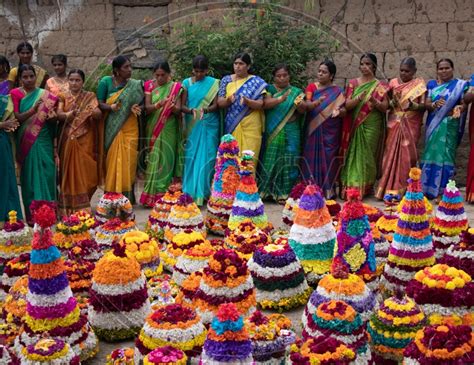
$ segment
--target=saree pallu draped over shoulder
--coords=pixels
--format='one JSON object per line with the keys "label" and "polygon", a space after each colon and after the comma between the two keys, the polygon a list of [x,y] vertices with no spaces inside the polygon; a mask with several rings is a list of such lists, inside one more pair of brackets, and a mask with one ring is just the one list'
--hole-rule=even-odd
{"label": "saree pallu draped over shoulder", "polygon": [[103,131],[103,151],[105,158],[105,191],[122,193],[129,198],[131,202],[135,202],[133,190],[136,175],[139,137],[139,129],[137,116],[131,112],[131,107],[135,104],[139,104],[143,99],[143,91],[142,82],[139,80],[130,79],[124,87],[107,95],[106,103],[110,105],[116,103],[120,105],[119,111],[114,112],[110,112],[105,115],[102,125]]}
{"label": "saree pallu draped over shoulder", "polygon": [[326,198],[332,198],[335,194],[335,187],[336,181],[342,161],[339,155],[342,127],[342,119],[339,117],[332,117],[332,113],[336,108],[340,108],[346,102],[342,91],[339,87],[332,85],[325,88],[320,88],[314,83],[309,85],[306,91],[306,98],[311,101],[315,101],[323,97],[323,101],[307,115],[306,136],[305,140],[304,157],[302,165],[303,175],[305,179],[315,182],[323,191]]}
{"label": "saree pallu draped over shoulder", "polygon": [[[203,205],[205,199],[209,198],[212,178],[214,174],[214,167],[219,140],[220,122],[219,112],[212,113],[207,113],[185,114],[186,139],[184,165],[183,182],[183,192],[190,194],[198,205]],[[217,95],[220,81],[207,75],[205,78],[194,83],[191,77],[183,81],[183,86],[187,91],[187,104],[190,109],[194,109],[198,111],[211,105]]]}
{"label": "saree pallu draped over shoulder", "polygon": [[38,103],[40,103],[38,110],[35,114],[22,123],[18,131],[17,140],[17,160],[21,167],[20,179],[22,188],[22,196],[28,221],[31,222],[30,205],[33,200],[56,201],[56,168],[54,158],[54,145],[53,143],[56,131],[55,125],[47,122],[48,115],[55,109],[58,98],[51,93],[43,89],[37,88],[26,95],[22,89],[12,89],[11,94],[14,104],[19,105],[18,112],[23,113],[28,111]]}
{"label": "saree pallu draped over shoulder", "polygon": [[154,104],[161,100],[169,99],[162,108],[155,111],[147,117],[146,136],[149,142],[145,178],[146,176],[145,186],[140,198],[140,203],[147,206],[153,207],[155,202],[162,193],[166,192],[174,176],[180,174],[178,162],[179,144],[181,141],[181,135],[178,117],[173,114],[173,106],[181,92],[181,83],[177,82],[169,82],[161,86],[157,85],[154,80],[150,80],[145,85],[145,92],[151,94],[151,102]]}
{"label": "saree pallu draped over shoulder", "polygon": [[[466,188],[466,200],[470,203],[474,203],[474,107],[472,103],[470,107],[469,123],[469,127],[470,151],[468,169],[468,174]],[[470,81],[469,88],[469,93],[474,94],[474,74],[473,74]]]}
{"label": "saree pallu draped over shoulder", "polygon": [[341,172],[342,192],[343,196],[346,189],[350,187],[359,189],[362,197],[367,194],[371,193],[376,179],[379,166],[379,158],[381,154],[385,124],[385,115],[373,107],[369,101],[372,95],[378,102],[383,100],[387,92],[387,87],[378,80],[373,80],[363,84],[359,84],[358,80],[350,80],[349,84],[346,91],[346,98],[355,98],[365,92],[365,97],[359,102],[353,111],[344,118],[342,135],[341,150],[344,157],[344,165]]}
{"label": "saree pallu draped over shoulder", "polygon": [[387,125],[387,134],[382,165],[383,169],[382,176],[379,181],[375,196],[379,199],[383,199],[385,194],[397,194],[401,196],[406,190],[408,176],[411,168],[417,165],[418,159],[417,143],[420,137],[423,117],[424,112],[413,110],[409,110],[410,101],[418,104],[422,102],[427,89],[424,80],[419,78],[403,83],[397,78],[391,80],[389,86],[393,92],[393,96],[398,101],[394,109],[389,113]]}
{"label": "saree pallu draped over shoulder", "polygon": [[272,109],[267,111],[265,116],[266,126],[264,137],[264,149],[262,156],[259,172],[259,186],[262,197],[271,197],[276,200],[282,200],[287,198],[299,176],[299,162],[301,151],[301,129],[304,116],[296,113],[296,106],[304,99],[304,94],[301,89],[291,86],[279,91],[273,85],[269,85],[267,90],[276,99],[289,91],[290,92],[286,100],[276,106]]}
{"label": "saree pallu draped over shoulder", "polygon": [[468,84],[465,80],[454,79],[440,85],[436,80],[430,80],[427,85],[428,96],[433,103],[443,98],[446,103],[441,107],[428,114],[426,126],[425,147],[421,161],[422,175],[421,179],[423,192],[429,199],[434,199],[441,195],[449,180],[454,176],[455,170],[455,161],[457,148],[461,140],[465,125],[466,113],[463,113],[460,118],[456,118],[452,115],[454,109],[461,101],[464,94],[467,90]]}
{"label": "saree pallu draped over shoulder", "polygon": [[68,112],[72,110],[76,110],[78,115],[71,121],[66,121],[61,130],[58,147],[60,159],[60,183],[59,206],[62,215],[69,215],[74,212],[83,209],[90,210],[90,200],[96,189],[98,184],[98,169],[96,143],[98,136],[97,130],[98,126],[92,118],[92,113],[98,106],[98,102],[94,93],[84,91],[76,98],[69,93],[64,94],[62,97],[64,105],[63,112]]}

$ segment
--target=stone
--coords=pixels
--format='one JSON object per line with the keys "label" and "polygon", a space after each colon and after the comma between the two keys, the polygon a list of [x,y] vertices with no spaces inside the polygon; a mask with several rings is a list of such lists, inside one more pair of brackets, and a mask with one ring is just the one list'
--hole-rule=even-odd
{"label": "stone", "polygon": [[427,81],[432,78],[436,77],[436,64],[435,66],[436,61],[435,54],[431,52],[415,52],[407,55],[412,57],[416,60],[417,64],[417,76],[424,78],[426,82]]}
{"label": "stone", "polygon": [[[321,7],[320,10],[320,18],[325,22],[330,24],[344,21],[345,13],[348,7],[348,3],[346,2],[330,0],[320,0],[319,2]],[[357,4],[352,5],[352,1],[350,7],[357,8]],[[354,4],[355,3],[362,0],[354,0]]]}
{"label": "stone", "polygon": [[392,24],[352,24],[347,26],[347,37],[350,48],[356,51],[363,52],[369,51],[373,52],[390,50],[395,47],[393,40],[393,28]]}
{"label": "stone", "polygon": [[347,24],[376,23],[381,20],[377,20],[373,5],[373,2],[369,2],[364,0],[354,0],[349,3],[348,2],[344,12],[343,22]]}
{"label": "stone", "polygon": [[199,12],[196,1],[189,0],[181,2],[172,1],[168,6],[168,20],[172,26],[174,22],[183,22],[188,23],[193,21],[192,15],[198,14]]}
{"label": "stone", "polygon": [[142,46],[141,42],[139,38],[131,38],[128,40],[124,41],[120,43],[118,43],[118,47],[119,53],[130,53],[137,49],[142,48]]}
{"label": "stone", "polygon": [[[167,5],[173,1],[171,0],[133,0],[134,7],[135,6],[158,6]],[[130,0],[111,0],[111,3],[115,5],[119,5],[130,6]]]}
{"label": "stone", "polygon": [[[415,0],[399,0],[397,1],[376,1],[372,2],[372,6],[375,16],[377,23],[397,23],[401,24],[412,23],[415,21],[415,9],[416,5]],[[364,19],[364,22],[367,22],[367,19]]]}
{"label": "stone", "polygon": [[448,35],[447,50],[452,51],[459,51],[472,50],[474,47],[474,41],[473,37],[474,31],[474,22],[467,22],[459,23],[448,23]]}
{"label": "stone", "polygon": [[455,12],[454,10],[457,4],[454,4],[445,0],[417,0],[416,4],[418,7],[416,13],[416,22],[423,22],[438,23],[456,21],[454,16]]}
{"label": "stone", "polygon": [[72,6],[66,7],[72,14],[63,21],[62,26],[62,30],[89,30],[110,29],[114,29],[114,23],[113,6],[109,4],[98,4],[96,5]]}
{"label": "stone", "polygon": [[146,49],[145,48],[141,48],[133,51],[134,56],[139,59],[146,57],[147,55],[148,54]]}
{"label": "stone", "polygon": [[358,72],[359,62],[359,55],[352,52],[334,52],[333,57],[334,61],[337,67],[337,71],[336,76],[339,78],[343,78],[349,80],[358,77],[359,71]]}
{"label": "stone", "polygon": [[410,53],[416,50],[417,52],[428,51],[433,51],[437,49],[446,49],[447,41],[447,23],[431,23],[429,24],[408,24],[404,25],[394,24],[394,37],[395,47],[399,50],[406,50]]}
{"label": "stone", "polygon": [[453,8],[454,12],[454,18],[456,22],[468,22],[473,20],[474,18],[474,2],[471,0],[457,0],[456,3],[456,7]]}
{"label": "stone", "polygon": [[115,16],[115,24],[118,29],[123,28],[127,29],[134,28],[139,29],[144,28],[156,28],[168,22],[168,6],[115,6],[114,12]]}

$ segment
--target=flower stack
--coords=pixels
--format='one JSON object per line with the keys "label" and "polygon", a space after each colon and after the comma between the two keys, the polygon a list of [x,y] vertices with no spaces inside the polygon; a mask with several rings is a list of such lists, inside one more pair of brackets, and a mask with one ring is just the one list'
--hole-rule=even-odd
{"label": "flower stack", "polygon": [[447,322],[458,324],[462,324],[474,325],[474,283],[469,275],[463,271],[443,264],[438,264],[431,267],[427,267],[417,272],[406,288],[407,295],[413,298],[418,305],[419,304],[432,325]]}
{"label": "flower stack", "polygon": [[20,364],[18,359],[12,349],[2,344],[0,346],[0,363],[6,365],[18,365]]}
{"label": "flower stack", "polygon": [[323,336],[307,339],[299,348],[297,345],[292,345],[288,365],[306,365],[310,364],[327,365],[331,365],[335,364],[340,365],[347,365],[356,364],[356,353],[341,341],[333,338],[328,338]]}
{"label": "flower stack", "polygon": [[389,252],[388,258],[383,276],[382,283],[386,290],[393,292],[397,290],[403,291],[416,272],[425,267],[433,265],[435,261],[433,246],[425,204],[420,182],[421,170],[417,168],[412,168],[409,174],[410,178],[408,182],[407,190],[397,224],[397,226]]}
{"label": "flower stack", "polygon": [[384,301],[377,312],[372,315],[367,326],[367,330],[370,336],[370,344],[372,349],[372,353],[376,364],[390,364],[397,365],[403,360],[403,352],[407,345],[415,338],[416,332],[425,326],[425,316],[417,304],[410,298],[397,292],[397,295],[389,298]]}
{"label": "flower stack", "polygon": [[433,220],[431,228],[433,239],[433,243],[435,251],[435,256],[437,260],[441,259],[450,247],[459,243],[460,241],[460,234],[468,228],[468,222],[466,214],[464,210],[463,199],[453,180],[450,180],[444,191]]}
{"label": "flower stack", "polygon": [[271,243],[271,239],[268,234],[260,229],[251,221],[246,221],[241,223],[232,231],[228,234],[225,240],[225,244],[227,248],[235,250],[239,255],[242,258],[248,261],[250,259],[257,248]]}
{"label": "flower stack", "polygon": [[250,221],[256,225],[259,228],[267,232],[270,232],[272,228],[271,223],[268,222],[268,218],[264,211],[264,205],[260,197],[253,172],[254,170],[254,153],[251,151],[243,151],[239,173],[240,177],[240,182],[238,186],[228,223],[228,230],[233,232],[243,221]]}
{"label": "flower stack", "polygon": [[202,276],[202,271],[198,271],[190,274],[187,278],[183,280],[179,288],[179,291],[176,297],[176,303],[183,304],[192,305],[196,293],[199,289],[200,284]]}
{"label": "flower stack", "polygon": [[114,350],[109,354],[107,356],[105,365],[135,365],[134,360],[134,349],[132,348],[119,348]]}
{"label": "flower stack", "polygon": [[236,192],[240,179],[238,174],[239,168],[239,147],[237,142],[231,134],[226,134],[221,138],[221,142],[218,148],[215,166],[215,173],[213,179],[210,197],[207,204],[207,215],[205,221],[208,231],[218,235],[224,235],[226,230]]}
{"label": "flower stack", "polygon": [[375,226],[390,244],[393,240],[393,235],[397,226],[398,218],[397,206],[398,206],[400,199],[400,195],[396,194],[386,194],[383,199],[385,206],[384,212],[382,216],[378,219]]}
{"label": "flower stack", "polygon": [[256,288],[256,298],[258,303],[262,308],[275,309],[280,311],[287,310],[303,305],[307,302],[312,290],[307,284],[302,266],[288,242],[287,238],[279,238],[272,244],[262,246],[257,249],[248,263],[248,267],[253,279],[254,284]]}
{"label": "flower stack", "polygon": [[[75,296],[88,296],[90,287],[91,287],[92,273],[95,266],[94,262],[89,261],[84,259],[79,255],[75,254],[73,250],[71,250],[68,255],[69,258],[65,262],[65,268],[68,279],[72,290]],[[75,250],[76,253],[79,250]]]}
{"label": "flower stack", "polygon": [[32,236],[30,228],[21,220],[17,219],[17,211],[10,211],[8,214],[9,219],[5,223],[3,228],[0,232],[0,276],[3,272],[4,266],[6,262],[25,253],[29,253],[31,250],[31,238]]}
{"label": "flower stack", "polygon": [[200,285],[194,296],[193,304],[201,316],[204,323],[208,324],[217,311],[220,304],[227,303],[234,303],[243,316],[248,316],[255,310],[256,302],[256,295],[254,285],[245,261],[239,257],[236,252],[228,249],[221,249],[215,253],[209,261],[208,266],[203,269],[203,275],[200,281]]}
{"label": "flower stack", "polygon": [[361,316],[363,321],[367,321],[376,305],[375,295],[367,286],[361,277],[355,274],[348,273],[346,265],[334,264],[331,269],[332,273],[325,276],[319,281],[317,288],[312,294],[305,309],[305,313],[315,313],[320,304],[331,300],[342,300],[354,308]]}
{"label": "flower stack", "polygon": [[147,316],[145,323],[138,337],[135,342],[135,363],[139,364],[142,359],[152,351],[158,348],[166,346],[171,346],[185,352],[189,359],[194,359],[199,358],[206,336],[206,330],[199,316],[192,307],[178,304],[171,304],[160,306]]}
{"label": "flower stack", "polygon": [[335,223],[338,222],[339,218],[339,214],[341,210],[341,205],[336,201],[332,199],[328,199],[327,201],[326,199],[326,205],[328,209],[330,215]]}
{"label": "flower stack", "polygon": [[144,358],[143,365],[187,365],[187,356],[183,351],[170,346],[165,346],[156,349],[152,351]]}
{"label": "flower stack", "polygon": [[12,285],[22,276],[27,274],[29,269],[30,261],[30,253],[23,253],[17,257],[12,259],[6,262],[1,279],[0,292],[0,302],[4,301]]}
{"label": "flower stack", "polygon": [[192,273],[200,271],[206,267],[210,258],[213,256],[216,251],[207,240],[203,243],[185,250],[183,252],[177,259],[175,266],[174,266],[172,278],[175,283],[179,286],[181,286],[184,280],[189,277]]}
{"label": "flower stack", "polygon": [[243,318],[238,308],[232,303],[226,303],[220,305],[216,314],[211,323],[204,345],[202,360],[203,364],[253,364],[252,353],[252,343],[250,340],[249,335],[245,327]]}
{"label": "flower stack", "polygon": [[29,345],[23,348],[21,353],[19,355],[20,363],[24,365],[55,364],[80,365],[81,361],[79,357],[75,353],[68,343],[59,339],[41,338],[37,343]]}
{"label": "flower stack", "polygon": [[26,314],[24,320],[24,332],[16,339],[15,346],[17,354],[24,354],[25,348],[29,351],[30,347],[35,345],[45,334],[69,344],[74,352],[82,361],[94,356],[97,352],[98,341],[91,329],[85,315],[80,313],[80,309],[77,302],[72,293],[65,270],[63,260],[59,251],[52,241],[53,235],[50,228],[56,221],[55,211],[45,203],[34,210],[35,230],[32,243],[31,261],[28,274],[28,285]]}
{"label": "flower stack", "polygon": [[120,193],[112,192],[107,192],[100,198],[96,209],[95,218],[99,224],[103,224],[110,220],[114,218],[118,218],[123,221],[133,221],[134,219],[133,207],[129,199]]}
{"label": "flower stack", "polygon": [[417,331],[414,341],[410,343],[404,352],[403,365],[417,364],[424,365],[473,364],[474,360],[474,335],[470,326],[463,326],[440,325],[438,326],[429,326]]}
{"label": "flower stack", "polygon": [[325,337],[326,338],[332,338],[342,342],[356,354],[355,363],[366,364],[370,363],[372,357],[370,349],[368,345],[368,336],[365,328],[365,324],[360,315],[355,311],[353,307],[341,300],[330,300],[319,305],[314,313],[305,311],[302,316],[303,331],[302,335],[304,339]]}
{"label": "flower stack", "polygon": [[294,218],[299,205],[299,201],[307,185],[304,181],[303,181],[296,184],[292,189],[288,198],[285,203],[282,213],[282,218],[283,228],[289,231],[294,222]]}
{"label": "flower stack", "polygon": [[383,212],[378,208],[371,205],[370,204],[362,203],[362,205],[364,209],[364,211],[367,216],[369,223],[375,223],[383,216]]}
{"label": "flower stack", "polygon": [[144,273],[146,278],[150,278],[161,274],[163,269],[160,259],[160,252],[159,245],[155,239],[149,237],[149,235],[141,231],[132,231],[124,234],[121,239],[120,243],[125,246],[127,256],[135,258],[140,265],[142,270]]}
{"label": "flower stack", "polygon": [[450,246],[447,251],[443,258],[441,258],[440,262],[459,269],[464,271],[472,277],[474,274],[474,228],[470,228],[461,234],[461,241],[459,244]]}
{"label": "flower stack", "polygon": [[66,253],[70,249],[78,242],[84,240],[88,240],[92,238],[89,231],[89,225],[85,222],[80,219],[75,213],[71,215],[63,218],[61,222],[56,225],[56,231],[53,236],[53,242],[61,251]]}
{"label": "flower stack", "polygon": [[172,271],[177,262],[177,258],[180,256],[188,249],[208,242],[205,238],[201,232],[190,229],[185,229],[184,231],[176,233],[168,244],[165,251],[160,254],[163,260],[164,268],[168,271]]}
{"label": "flower stack", "polygon": [[349,272],[369,277],[373,275],[376,269],[375,252],[375,247],[369,222],[368,217],[365,212],[364,206],[360,200],[360,193],[358,189],[348,189],[347,194],[348,201],[344,204],[343,208],[340,214],[341,223],[338,227],[337,238],[337,248],[336,246],[334,261],[346,266]]}
{"label": "flower stack", "polygon": [[26,296],[28,289],[28,276],[24,275],[17,280],[10,289],[3,306],[3,316],[8,323],[14,323],[20,326],[26,314],[26,307],[27,305]]}
{"label": "flower stack", "polygon": [[183,193],[177,186],[172,184],[164,195],[160,196],[156,201],[154,206],[150,214],[146,225],[145,232],[150,235],[153,239],[163,240],[164,236],[164,231],[166,227],[168,222],[168,218],[172,207],[178,202],[179,198]]}
{"label": "flower stack", "polygon": [[336,234],[329,213],[319,189],[316,185],[308,185],[300,199],[299,206],[295,216],[294,224],[291,228],[289,236],[289,244],[294,251],[297,257],[301,262],[307,277],[308,282],[312,284],[316,283],[325,274],[329,272],[334,252],[336,238]]}
{"label": "flower stack", "polygon": [[245,326],[252,342],[252,355],[256,365],[269,365],[274,364],[278,365],[284,362],[287,348],[290,344],[288,340],[290,336],[285,336],[284,333],[289,331],[291,325],[291,321],[283,315],[277,315],[273,314],[268,317],[259,311],[255,311],[250,317],[245,320]]}
{"label": "flower stack", "polygon": [[203,237],[206,237],[206,229],[204,225],[203,218],[200,209],[189,194],[183,193],[180,197],[177,204],[172,207],[169,216],[168,223],[164,232],[164,238],[169,243],[173,241],[173,237],[179,233],[189,230],[193,231],[197,233],[201,233]]}
{"label": "flower stack", "polygon": [[124,246],[116,244],[113,250],[105,254],[97,263],[93,273],[89,305],[89,319],[98,337],[107,341],[115,341],[133,338],[140,330],[150,309],[145,276],[141,271],[140,265],[134,257],[128,257]]}
{"label": "flower stack", "polygon": [[97,228],[95,235],[95,240],[99,246],[102,253],[111,249],[114,242],[119,241],[124,234],[128,232],[136,230],[135,222],[132,220],[124,221],[119,218],[113,218]]}
{"label": "flower stack", "polygon": [[70,251],[68,255],[72,255],[77,258],[79,257],[84,260],[94,263],[98,261],[102,256],[101,248],[98,244],[94,239],[78,241]]}

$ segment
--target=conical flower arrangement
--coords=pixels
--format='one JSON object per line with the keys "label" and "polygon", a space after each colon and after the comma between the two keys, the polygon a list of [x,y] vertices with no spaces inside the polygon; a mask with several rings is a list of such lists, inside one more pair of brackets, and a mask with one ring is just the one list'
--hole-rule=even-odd
{"label": "conical flower arrangement", "polygon": [[375,252],[375,247],[368,218],[363,205],[360,199],[360,192],[356,189],[348,189],[347,194],[348,201],[344,204],[343,208],[340,214],[341,222],[337,234],[337,245],[334,261],[344,264],[351,273],[355,273],[359,275],[371,275],[375,274],[376,267]]}
{"label": "conical flower arrangement", "polygon": [[445,189],[435,215],[431,229],[435,251],[435,256],[437,260],[443,257],[449,247],[460,242],[460,235],[468,226],[468,222],[466,214],[464,210],[463,199],[453,180],[450,180]]}
{"label": "conical flower arrangement", "polygon": [[397,207],[401,197],[397,194],[386,194],[383,199],[385,206],[384,212],[382,216],[377,220],[376,225],[377,228],[383,236],[385,236],[386,239],[390,244],[393,240],[393,235],[396,229],[398,220],[398,214]]}
{"label": "conical flower arrangement", "polygon": [[440,262],[464,271],[472,277],[474,277],[474,228],[470,228],[461,234],[461,241],[459,244],[450,246],[447,251],[443,258],[441,258]]}
{"label": "conical flower arrangement", "polygon": [[304,181],[303,181],[296,184],[292,189],[288,198],[285,203],[282,213],[282,217],[283,229],[289,230],[293,224],[295,215],[298,208],[299,201],[307,185]]}
{"label": "conical flower arrangement", "polygon": [[213,318],[204,346],[202,360],[204,364],[253,364],[252,351],[252,343],[250,340],[249,335],[245,327],[243,318],[237,307],[232,302],[220,305],[215,317]]}
{"label": "conical flower arrangement", "polygon": [[28,346],[22,349],[22,351],[19,355],[20,362],[22,365],[57,364],[80,365],[81,361],[78,355],[76,355],[68,343],[59,339],[47,338],[40,338],[37,343]]}
{"label": "conical flower arrangement", "polygon": [[87,321],[87,317],[81,314],[78,304],[72,293],[66,274],[63,260],[59,251],[52,243],[52,233],[50,227],[57,221],[54,211],[49,205],[42,205],[34,210],[34,219],[36,226],[32,244],[31,261],[28,276],[27,309],[24,321],[24,331],[17,339],[15,345],[16,351],[19,355],[24,348],[34,344],[46,334],[68,343],[72,348],[75,354],[84,360],[94,356],[97,351],[97,340]]}
{"label": "conical flower arrangement", "polygon": [[205,223],[209,231],[219,235],[224,235],[226,230],[237,188],[239,184],[240,178],[238,174],[239,168],[239,147],[237,142],[231,134],[226,134],[221,138],[221,142],[218,149],[215,167],[215,172],[212,185],[211,194],[207,206],[207,214]]}
{"label": "conical flower arrangement", "polygon": [[10,211],[8,214],[8,221],[5,223],[3,228],[0,232],[0,276],[3,272],[3,267],[7,261],[25,253],[29,253],[31,250],[31,240],[32,234],[30,228],[21,220],[17,218],[17,211]]}
{"label": "conical flower arrangement", "polygon": [[182,254],[178,256],[176,263],[173,269],[173,273],[172,278],[175,283],[180,287],[183,281],[189,277],[192,273],[197,272],[203,269],[207,266],[209,259],[213,256],[216,251],[216,248],[212,247],[208,241],[204,241],[204,242],[196,246],[184,250]]}
{"label": "conical flower arrangement", "polygon": [[421,170],[417,168],[413,168],[410,170],[407,190],[397,224],[397,226],[389,252],[388,260],[386,264],[382,282],[383,286],[388,290],[394,292],[397,290],[403,291],[408,283],[414,276],[417,271],[434,264],[435,260],[431,233],[420,181],[421,174]]}
{"label": "conical flower arrangement", "polygon": [[177,262],[178,257],[180,256],[188,249],[204,243],[210,243],[204,237],[202,233],[194,231],[190,229],[187,229],[174,235],[170,243],[166,246],[166,250],[161,253],[161,257],[163,262],[164,268],[168,271],[172,271]]}
{"label": "conical flower arrangement", "polygon": [[253,172],[254,170],[254,163],[253,161],[254,155],[252,151],[243,151],[239,173],[241,178],[232,207],[232,211],[229,218],[228,225],[228,230],[232,231],[237,228],[239,224],[245,221],[250,221],[256,225],[259,228],[268,232],[272,229],[271,225],[268,221],[268,218],[264,211],[264,205],[260,197]]}
{"label": "conical flower arrangement", "polygon": [[289,243],[291,247],[300,261],[307,275],[307,279],[309,283],[315,283],[325,274],[329,272],[334,252],[336,237],[336,233],[333,225],[332,220],[320,191],[316,185],[308,185],[300,199],[293,226],[291,228],[289,236]]}
{"label": "conical flower arrangement", "polygon": [[121,244],[125,246],[127,256],[135,258],[140,265],[142,270],[147,278],[151,278],[161,274],[163,270],[163,266],[160,261],[160,251],[158,242],[154,239],[149,237],[149,235],[141,231],[131,231],[133,232],[128,232],[122,236]]}
{"label": "conical flower arrangement", "polygon": [[114,218],[118,218],[123,221],[129,221],[134,219],[133,207],[129,199],[120,193],[112,192],[107,192],[100,198],[96,209],[95,218],[99,224],[103,224],[110,220]]}
{"label": "conical flower arrangement", "polygon": [[56,231],[53,236],[53,241],[56,246],[65,253],[74,246],[77,242],[91,239],[91,235],[89,230],[90,226],[86,222],[81,220],[76,214],[70,214],[72,215],[63,217],[62,221],[56,225]]}
{"label": "conical flower arrangement", "polygon": [[250,259],[257,248],[271,243],[271,239],[266,232],[263,231],[250,221],[246,221],[239,224],[237,228],[230,232],[225,239],[225,244],[227,248],[235,250],[239,255],[242,258],[248,261]]}

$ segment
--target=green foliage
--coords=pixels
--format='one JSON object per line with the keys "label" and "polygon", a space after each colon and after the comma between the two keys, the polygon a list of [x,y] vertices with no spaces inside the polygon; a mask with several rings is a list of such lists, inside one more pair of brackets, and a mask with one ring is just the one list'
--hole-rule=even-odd
{"label": "green foliage", "polygon": [[[84,85],[84,89],[90,91],[96,92],[99,80],[105,76],[112,75],[112,68],[111,64],[105,63],[101,63],[86,79],[86,81]],[[132,72],[132,78],[137,79],[143,80],[147,80],[151,78],[152,74],[151,70],[147,69],[134,69]]]}
{"label": "green foliage", "polygon": [[320,60],[331,55],[340,44],[328,34],[325,26],[317,24],[311,25],[290,18],[280,12],[277,6],[268,3],[258,5],[258,7],[241,4],[239,9],[229,10],[229,14],[220,19],[218,24],[214,21],[200,15],[191,23],[180,23],[173,26],[172,35],[165,44],[164,39],[160,39],[160,43],[157,47],[168,50],[170,63],[177,79],[183,79],[189,76],[192,69],[192,59],[195,55],[202,54],[208,57],[210,64],[210,74],[217,78],[232,73],[232,60],[234,55],[241,51],[249,52],[253,59],[252,72],[268,81],[272,81],[272,69],[278,63],[284,62],[289,66],[292,76],[292,84],[301,87],[306,87],[308,77],[305,73],[307,62],[314,60]]}

